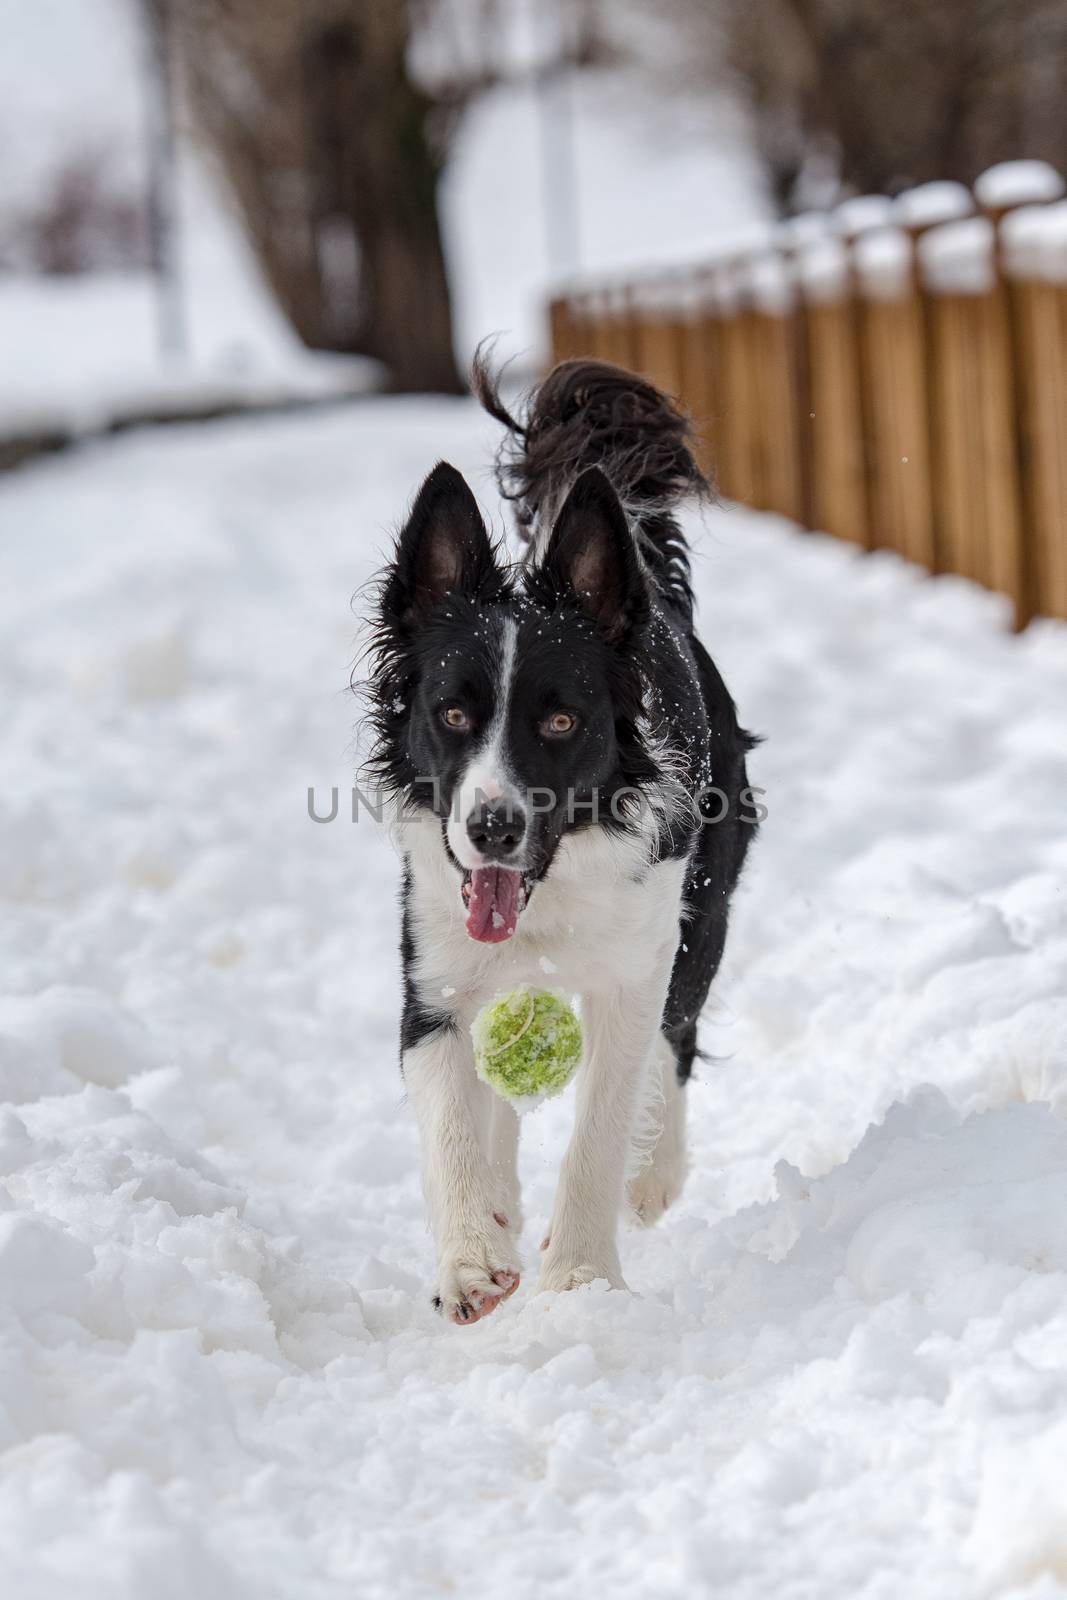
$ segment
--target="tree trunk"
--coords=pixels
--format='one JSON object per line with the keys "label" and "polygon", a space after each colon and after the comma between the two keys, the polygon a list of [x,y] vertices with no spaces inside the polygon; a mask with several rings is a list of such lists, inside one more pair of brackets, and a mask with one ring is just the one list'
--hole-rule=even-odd
{"label": "tree trunk", "polygon": [[[410,79],[407,68],[408,32],[403,8],[386,5],[365,7],[360,23],[338,23],[318,31],[305,57],[310,149],[318,183],[317,206],[320,238],[343,222],[350,228],[357,258],[357,287],[348,314],[350,348],[378,357],[388,366],[394,387],[401,390],[463,391],[452,348],[451,301],[437,210],[440,163],[429,137],[434,105]],[[326,304],[327,325],[339,309]],[[330,274],[325,272],[325,299],[330,300]]]}
{"label": "tree trunk", "polygon": [[196,0],[170,0],[183,27],[183,49],[197,118],[224,164],[250,237],[269,284],[301,339],[312,348],[370,355],[384,363],[395,389],[462,393],[452,346],[451,301],[437,210],[441,158],[431,136],[449,110],[419,89],[409,75],[410,13],[404,0]]}

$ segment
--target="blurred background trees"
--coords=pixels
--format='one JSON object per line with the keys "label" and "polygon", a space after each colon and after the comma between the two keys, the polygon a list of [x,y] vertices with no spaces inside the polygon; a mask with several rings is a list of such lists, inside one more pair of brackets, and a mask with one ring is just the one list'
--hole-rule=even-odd
{"label": "blurred background trees", "polygon": [[[211,180],[216,215],[236,215],[272,297],[307,349],[376,357],[396,389],[459,391],[461,362],[478,337],[503,328],[534,362],[546,283],[576,267],[625,270],[706,253],[725,229],[778,213],[832,204],[849,192],[893,191],[934,177],[969,181],[996,160],[1038,156],[1067,172],[1067,0],[294,0],[0,0],[0,20],[23,51],[0,52],[0,275],[24,281],[143,275],[165,255],[164,162],[153,162],[151,37],[162,26],[169,37],[177,138],[187,183],[170,234],[175,295],[210,303],[215,279],[202,269],[193,294],[188,263],[213,224],[195,168]],[[228,313],[209,308],[213,346],[224,346]]]}
{"label": "blurred background trees", "polygon": [[[228,174],[246,226],[271,286],[305,344],[313,348],[368,355],[382,360],[396,389],[459,392],[462,388],[453,350],[451,301],[438,207],[439,183],[462,115],[474,98],[504,80],[512,68],[500,5],[491,0],[212,0],[172,0],[194,113]],[[559,44],[562,60],[589,61],[596,53],[592,7],[576,3]]]}
{"label": "blurred background trees", "polygon": [[1067,4],[1062,0],[669,0],[661,14],[682,45],[683,72],[693,93],[738,84],[751,113],[754,135],[776,199],[782,211],[831,202],[849,192],[893,192],[923,181],[949,177],[969,184],[986,167],[1004,159],[1035,156],[1067,170],[1067,117],[1064,112],[1067,71]]}

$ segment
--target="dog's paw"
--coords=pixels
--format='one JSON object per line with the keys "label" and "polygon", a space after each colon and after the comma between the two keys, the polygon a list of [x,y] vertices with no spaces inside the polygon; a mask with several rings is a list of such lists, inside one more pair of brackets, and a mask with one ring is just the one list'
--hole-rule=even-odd
{"label": "dog's paw", "polygon": [[659,1126],[652,1150],[627,1184],[628,1207],[636,1221],[647,1228],[655,1225],[667,1209],[677,1201],[683,1189],[688,1171],[685,1123],[686,1104],[684,1087],[678,1083],[673,1055],[666,1052],[662,1066],[663,1095],[657,1109]]}
{"label": "dog's paw", "polygon": [[637,1173],[628,1186],[627,1192],[629,1205],[634,1217],[644,1227],[653,1227],[680,1195],[686,1176],[686,1167],[684,1159],[676,1162],[653,1159]]}
{"label": "dog's paw", "polygon": [[438,1282],[433,1304],[444,1318],[460,1326],[472,1324],[494,1311],[501,1302],[515,1292],[520,1283],[520,1267],[507,1225],[496,1222],[501,1231],[499,1240],[473,1237],[441,1257],[438,1267]]}
{"label": "dog's paw", "polygon": [[617,1255],[614,1251],[597,1252],[584,1259],[564,1252],[555,1253],[549,1240],[542,1263],[537,1286],[538,1291],[566,1292],[600,1279],[606,1280],[612,1288],[625,1290],[627,1286],[623,1278]]}

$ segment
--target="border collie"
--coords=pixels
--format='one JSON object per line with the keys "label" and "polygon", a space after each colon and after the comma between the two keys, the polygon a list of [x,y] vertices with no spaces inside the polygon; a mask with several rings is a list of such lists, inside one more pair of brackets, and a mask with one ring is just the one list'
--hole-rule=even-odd
{"label": "border collie", "polygon": [[498,467],[503,495],[516,503],[527,550],[516,565],[490,539],[471,490],[457,470],[442,461],[423,483],[381,582],[373,645],[372,714],[376,779],[399,803],[403,865],[401,1066],[423,1145],[425,1186],[437,1254],[436,1307],[452,1322],[467,1325],[493,1311],[519,1284],[518,1118],[475,1074],[469,1028],[481,1006],[524,982],[580,996],[585,1050],[578,1081],[576,1118],[542,1252],[539,1289],[566,1290],[599,1278],[624,1288],[615,1234],[624,1204],[650,1225],[679,1194],[686,1171],[684,1099],[697,1047],[697,1020],[722,956],[729,904],[757,818],[744,762],[750,746],[719,673],[694,633],[687,545],[672,509],[687,492],[708,490],[691,450],[688,423],[666,397],[640,377],[585,359],[560,364],[533,395],[521,420],[508,413],[485,363],[475,366],[475,387],[484,406],[509,431]]}

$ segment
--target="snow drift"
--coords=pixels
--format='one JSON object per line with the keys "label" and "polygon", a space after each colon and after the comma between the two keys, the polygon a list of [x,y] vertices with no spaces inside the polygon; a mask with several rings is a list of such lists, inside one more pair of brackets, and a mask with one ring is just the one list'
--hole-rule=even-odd
{"label": "snow drift", "polygon": [[[1009,637],[997,597],[731,509],[695,529],[701,622],[749,724],[768,737],[752,763],[769,812],[743,891],[703,1042],[714,1057],[691,1088],[694,1170],[682,1202],[658,1230],[623,1241],[631,1297],[600,1289],[538,1299],[527,1285],[488,1322],[453,1331],[434,1318],[414,1127],[396,1070],[397,960],[365,907],[393,905],[396,864],[386,833],[366,817],[313,823],[305,795],[351,785],[351,591],[371,573],[419,475],[441,454],[488,486],[487,427],[466,404],[393,401],[338,414],[131,439],[9,477],[0,487],[6,562],[0,676],[6,714],[0,891],[0,1549],[5,1593],[22,1600],[378,1596],[400,1600],[490,1584],[519,1599],[597,1591],[637,1597],[1055,1596],[1067,1592],[1067,1241],[1067,901],[1066,635],[1050,622]],[[525,1124],[526,1258],[534,1257],[569,1116],[564,1102],[544,1107]]]}

